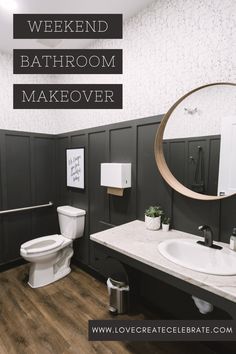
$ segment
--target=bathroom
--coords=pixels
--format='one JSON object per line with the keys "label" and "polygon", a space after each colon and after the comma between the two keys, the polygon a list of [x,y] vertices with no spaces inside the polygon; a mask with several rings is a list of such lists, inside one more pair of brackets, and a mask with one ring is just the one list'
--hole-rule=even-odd
{"label": "bathroom", "polygon": [[[2,318],[1,326],[0,352],[25,353],[92,353],[95,344],[99,353],[137,353],[141,352],[198,353],[233,352],[230,343],[224,343],[168,342],[89,342],[87,338],[87,319],[113,319],[108,310],[107,278],[121,266],[119,260],[113,258],[90,239],[90,235],[136,220],[144,221],[144,212],[149,206],[159,204],[171,219],[171,228],[198,236],[203,235],[197,228],[201,225],[209,225],[213,232],[215,242],[220,241],[228,244],[235,224],[234,208],[236,204],[235,196],[215,201],[190,198],[177,192],[166,183],[157,167],[153,148],[156,134],[164,115],[179,98],[197,87],[218,82],[235,83],[235,35],[233,31],[235,18],[235,2],[231,0],[221,1],[165,0],[147,1],[108,1],[71,1],[66,4],[62,1],[41,1],[32,5],[29,0],[9,1],[13,8],[6,7],[6,1],[0,1],[0,107],[0,151],[1,211],[53,203],[53,206],[0,215],[0,273]],[[41,40],[12,39],[12,13],[39,13],[123,13],[123,39],[74,40],[68,39],[58,43],[48,43]],[[54,283],[33,290],[28,286],[29,266],[20,255],[21,244],[42,236],[60,234],[57,207],[67,205],[86,211],[83,236],[73,241],[72,273]],[[123,49],[123,74],[37,75],[13,75],[13,60],[12,49],[37,49],[62,48]],[[123,109],[108,110],[86,109],[13,109],[12,84],[27,84],[92,83],[123,84]],[[216,305],[213,311],[205,315],[200,313],[189,293],[139,270],[134,270],[129,274],[137,289],[137,300],[144,309],[134,316],[118,315],[117,319],[230,319],[231,315]],[[129,163],[132,167],[131,188],[125,189],[122,197],[108,194],[105,186],[101,186],[100,176],[102,163]],[[84,189],[67,187],[66,150],[84,148]],[[35,325],[39,332],[33,331],[31,340],[26,334]],[[198,116],[198,112],[184,115],[190,120]],[[30,302],[39,307],[38,312],[31,309]],[[191,104],[187,109],[199,109],[198,105]],[[11,314],[13,310],[16,315],[14,321]],[[57,313],[61,308],[61,321]],[[35,320],[40,317],[41,325]],[[31,300],[25,303],[25,297]]]}

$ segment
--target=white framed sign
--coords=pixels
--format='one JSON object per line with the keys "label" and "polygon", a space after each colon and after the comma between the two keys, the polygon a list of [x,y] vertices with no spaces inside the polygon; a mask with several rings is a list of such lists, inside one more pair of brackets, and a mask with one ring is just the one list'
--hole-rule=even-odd
{"label": "white framed sign", "polygon": [[73,148],[71,149],[67,149],[66,152],[66,156],[67,176],[67,187],[70,187],[83,189],[85,188],[84,183],[84,148]]}

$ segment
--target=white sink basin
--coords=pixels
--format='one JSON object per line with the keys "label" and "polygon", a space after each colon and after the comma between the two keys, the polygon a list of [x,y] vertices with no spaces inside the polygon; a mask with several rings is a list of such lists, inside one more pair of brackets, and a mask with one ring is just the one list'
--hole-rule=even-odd
{"label": "white sink basin", "polygon": [[216,275],[236,275],[236,252],[230,250],[226,248],[219,250],[211,248],[201,245],[197,244],[197,240],[189,239],[172,239],[161,242],[158,247],[160,253],[169,260],[179,265],[199,272]]}

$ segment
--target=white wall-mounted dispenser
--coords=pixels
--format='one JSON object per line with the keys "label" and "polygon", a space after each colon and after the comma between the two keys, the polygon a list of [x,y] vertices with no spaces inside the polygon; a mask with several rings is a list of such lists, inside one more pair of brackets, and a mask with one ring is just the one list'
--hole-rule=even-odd
{"label": "white wall-mounted dispenser", "polygon": [[101,186],[109,187],[107,189],[107,193],[110,194],[119,196],[123,196],[124,189],[126,188],[130,188],[131,186],[131,163],[102,163],[101,166]]}

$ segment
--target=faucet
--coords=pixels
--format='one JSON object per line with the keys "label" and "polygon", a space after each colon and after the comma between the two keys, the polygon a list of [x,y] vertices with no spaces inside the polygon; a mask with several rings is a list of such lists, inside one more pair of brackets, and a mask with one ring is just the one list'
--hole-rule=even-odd
{"label": "faucet", "polygon": [[208,247],[212,247],[213,243],[213,232],[211,228],[207,225],[203,225],[198,227],[198,230],[203,231],[204,241],[204,245]]}
{"label": "faucet", "polygon": [[209,225],[203,225],[198,227],[198,230],[203,231],[204,241],[197,241],[198,244],[203,245],[207,247],[218,249],[222,249],[222,247],[214,244],[213,241],[213,232]]}

